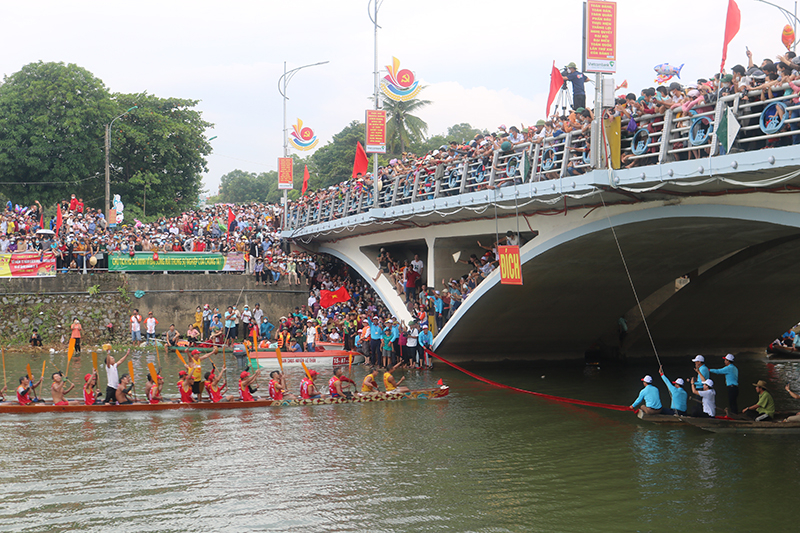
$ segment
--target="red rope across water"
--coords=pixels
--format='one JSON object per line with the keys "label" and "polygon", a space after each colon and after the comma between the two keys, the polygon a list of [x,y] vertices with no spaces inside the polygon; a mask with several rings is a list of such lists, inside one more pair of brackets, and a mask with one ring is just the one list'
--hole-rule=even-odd
{"label": "red rope across water", "polygon": [[632,409],[628,406],[601,403],[560,397],[526,390],[495,382],[471,372],[447,360],[427,349],[425,350],[429,355],[466,374],[475,379],[493,386],[531,395],[558,402],[584,406],[595,407],[612,410],[621,411],[632,411]]}

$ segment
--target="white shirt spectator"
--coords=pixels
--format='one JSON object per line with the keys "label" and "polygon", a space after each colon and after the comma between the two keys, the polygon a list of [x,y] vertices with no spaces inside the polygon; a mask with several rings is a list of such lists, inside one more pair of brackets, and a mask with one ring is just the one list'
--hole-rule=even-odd
{"label": "white shirt spectator", "polygon": [[158,323],[158,321],[153,317],[149,317],[145,320],[146,328],[146,332],[149,334],[154,334],[155,332],[155,328]]}
{"label": "white shirt spectator", "polygon": [[420,274],[422,273],[424,266],[424,264],[422,260],[417,258],[417,259],[412,260],[410,264],[414,271]]}

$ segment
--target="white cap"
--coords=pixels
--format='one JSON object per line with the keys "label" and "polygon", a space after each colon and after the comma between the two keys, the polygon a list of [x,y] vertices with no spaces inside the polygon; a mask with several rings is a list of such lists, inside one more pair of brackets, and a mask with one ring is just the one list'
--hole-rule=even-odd
{"label": "white cap", "polygon": [[684,380],[681,378],[677,378],[673,383],[679,386],[685,385],[683,384],[685,383]]}
{"label": "white cap", "polygon": [[714,385],[714,383],[712,379],[709,379],[704,381],[703,380],[703,384],[709,386],[709,387],[713,387]]}
{"label": "white cap", "polygon": [[729,361],[734,361],[734,357],[733,355],[729,353],[724,358]]}
{"label": "white cap", "polygon": [[426,325],[428,324],[424,325],[423,324],[422,329],[428,329],[428,325]]}
{"label": "white cap", "polygon": [[701,355],[697,355],[696,357],[692,359],[692,362],[704,362],[705,360],[703,356]]}
{"label": "white cap", "polygon": [[649,384],[653,381],[651,376],[650,375],[646,375],[640,380],[642,381]]}

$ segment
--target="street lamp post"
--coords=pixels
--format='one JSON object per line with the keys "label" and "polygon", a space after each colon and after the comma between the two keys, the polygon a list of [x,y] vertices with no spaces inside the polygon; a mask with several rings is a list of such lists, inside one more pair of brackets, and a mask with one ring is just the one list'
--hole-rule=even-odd
{"label": "street lamp post", "polygon": [[792,26],[795,34],[795,40],[792,44],[792,51],[796,51],[797,35],[796,37],[797,29],[797,24],[798,20],[797,13],[797,1],[794,2],[794,13],[791,12],[784,8],[780,6],[765,0],[755,0],[760,2],[771,6],[776,8],[781,11],[781,12]]}
{"label": "street lamp post", "polygon": [[133,106],[127,110],[127,111],[116,117],[106,126],[105,131],[105,214],[108,224],[113,223],[108,218],[110,215],[110,163],[109,159],[110,155],[111,137],[111,128],[116,120],[124,116],[133,110],[138,108],[138,106]]}
{"label": "street lamp post", "polygon": [[[377,110],[380,108],[379,96],[379,82],[378,53],[378,30],[380,27],[378,24],[378,12],[383,0],[369,0],[368,5],[368,15],[374,26],[374,70],[373,74],[374,78],[374,109]],[[373,189],[374,199],[373,207],[378,207],[378,198],[380,191],[380,184],[378,180],[378,153],[373,153]],[[374,12],[370,12],[370,7],[374,7]]]}
{"label": "street lamp post", "polygon": [[[289,82],[298,71],[306,68],[326,64],[330,61],[324,61],[299,67],[286,71],[286,62],[284,62],[284,72],[278,81],[278,89],[283,98],[283,158],[288,157],[288,133],[286,119],[286,102],[288,98],[286,94],[287,86]],[[288,194],[285,188],[283,194],[284,205],[283,206],[283,227],[286,228],[288,207]]]}

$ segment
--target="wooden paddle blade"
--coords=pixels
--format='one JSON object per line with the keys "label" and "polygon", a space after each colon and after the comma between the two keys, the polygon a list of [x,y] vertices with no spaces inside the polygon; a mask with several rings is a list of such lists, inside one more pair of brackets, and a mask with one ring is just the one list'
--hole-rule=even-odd
{"label": "wooden paddle blade", "polygon": [[155,366],[153,363],[148,363],[148,367],[150,374],[151,378],[155,384],[158,382],[158,375],[156,371]]}
{"label": "wooden paddle blade", "polygon": [[301,364],[308,378],[311,379],[310,371],[309,370],[303,361],[301,361]]}
{"label": "wooden paddle blade", "polygon": [[283,369],[282,358],[281,352],[279,347],[276,347],[276,356],[279,363],[280,368],[282,373],[283,373]]}
{"label": "wooden paddle blade", "polygon": [[91,352],[93,368],[94,372],[97,372],[98,366],[98,355],[96,351]]}
{"label": "wooden paddle blade", "polygon": [[68,366],[74,354],[75,349],[76,339],[75,338],[71,338],[69,342],[68,349]]}
{"label": "wooden paddle blade", "polygon": [[134,371],[133,364],[132,360],[129,360],[128,363],[128,368],[131,381],[133,384],[135,382],[134,375]]}
{"label": "wooden paddle blade", "polygon": [[349,355],[348,375],[348,376],[351,374],[352,370],[352,366],[353,356],[351,352]]}
{"label": "wooden paddle blade", "polygon": [[26,369],[27,369],[27,373],[29,380],[33,381],[32,369],[31,368],[30,364],[27,364]]}
{"label": "wooden paddle blade", "polygon": [[188,366],[185,360],[179,351],[177,349],[175,350],[178,357],[184,365],[184,366]]}
{"label": "wooden paddle blade", "polygon": [[43,362],[41,375],[43,380],[43,378],[45,370],[46,362],[48,361],[44,360]]}

